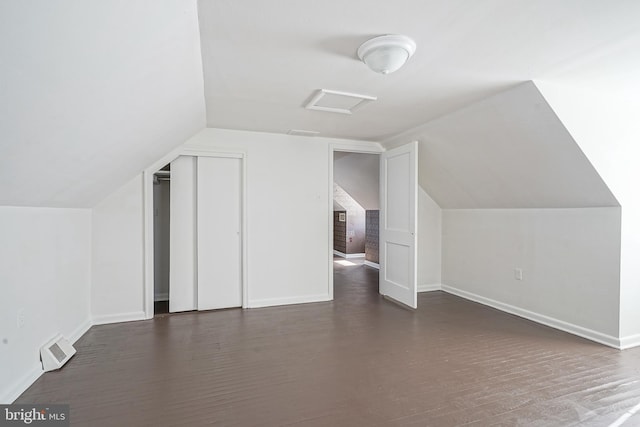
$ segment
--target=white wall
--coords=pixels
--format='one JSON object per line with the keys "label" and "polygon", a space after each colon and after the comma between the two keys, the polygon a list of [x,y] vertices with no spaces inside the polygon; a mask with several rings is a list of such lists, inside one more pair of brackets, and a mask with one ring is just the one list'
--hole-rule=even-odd
{"label": "white wall", "polygon": [[[547,316],[604,334],[609,344],[626,346],[634,342],[640,344],[640,268],[635,260],[640,249],[640,200],[635,184],[640,181],[640,151],[637,147],[640,126],[633,116],[640,106],[627,100],[594,96],[584,87],[574,89],[526,82],[429,122],[388,141],[385,145],[393,146],[409,139],[419,139],[420,185],[442,209],[503,209],[507,212],[517,212],[531,236],[516,228],[483,223],[489,220],[479,213],[458,225],[449,221],[445,233],[461,233],[456,227],[492,229],[501,237],[486,235],[481,238],[491,242],[535,242],[544,235],[544,245],[580,245],[589,237],[609,242],[622,265],[621,283],[613,284],[614,262],[605,256],[604,261],[593,260],[591,254],[579,251],[563,254],[563,261],[581,271],[581,263],[590,268],[604,262],[607,268],[605,304],[601,307],[582,307],[585,297],[595,304],[597,294],[583,296],[578,294],[572,281],[556,280],[561,270],[553,265],[546,280],[554,284],[553,292],[522,294],[510,294],[510,288],[495,279],[504,268],[498,265],[483,267],[481,276],[463,273],[474,265],[483,266],[488,254],[480,250],[473,252],[461,243],[461,250],[443,256],[443,284],[458,287],[479,297],[495,301],[525,310],[530,310],[538,321],[547,321],[539,316]],[[599,223],[582,231],[574,230],[567,243],[554,240],[566,222],[559,209],[611,208],[614,212],[622,204],[622,223],[608,229],[609,235],[604,234]],[[515,263],[539,263],[536,252],[525,252]],[[546,212],[540,221],[530,219],[528,212]],[[444,237],[443,254],[452,243]],[[562,296],[564,311],[558,309],[558,295]],[[504,250],[507,261],[514,253]],[[589,321],[585,312],[596,312]],[[509,266],[510,279],[516,266]],[[456,279],[454,286],[446,281]],[[570,212],[598,212],[586,210]]]}
{"label": "white wall", "polygon": [[419,291],[423,291],[440,288],[441,283],[442,251],[441,237],[442,235],[442,211],[432,198],[419,186],[418,199],[418,270],[417,274]]}
{"label": "white wall", "polygon": [[[205,129],[187,142],[182,147],[223,151],[241,151],[246,152],[247,181],[248,293],[250,307],[325,300],[329,298],[329,264],[330,242],[328,230],[330,193],[329,186],[329,144],[340,144],[380,150],[379,144],[317,137],[311,138],[285,135],[215,129]],[[137,176],[93,209],[93,262],[92,313],[97,323],[144,318],[143,277],[143,214],[142,179]],[[291,250],[304,245],[305,251]]]}
{"label": "white wall", "polygon": [[[74,342],[90,327],[89,294],[91,275],[91,214],[89,210],[69,209],[0,207],[0,326],[0,404],[10,403],[30,385],[42,371],[42,367],[39,361],[39,348],[59,333]],[[24,326],[18,329],[17,316],[23,312]]]}
{"label": "white wall", "polygon": [[[620,242],[620,207],[603,208],[555,209],[443,210],[442,277],[444,289],[561,328],[615,346],[618,335],[618,326]],[[523,269],[523,281],[516,281],[514,271],[517,267]]]}
{"label": "white wall", "polygon": [[143,264],[143,188],[142,175],[138,175],[95,207],[92,212],[92,266],[91,311],[95,324],[129,320],[144,319]]}
{"label": "white wall", "polygon": [[[640,264],[637,257],[640,252],[640,198],[637,187],[640,180],[640,149],[638,142],[640,138],[640,122],[637,118],[637,113],[640,109],[640,102],[635,96],[637,89],[637,65],[624,70],[634,77],[632,82],[621,79],[622,83],[613,81],[606,66],[602,74],[606,78],[604,86],[602,82],[597,86],[601,91],[593,90],[592,79],[587,79],[582,85],[554,84],[547,82],[535,82],[543,94],[621,204],[622,214],[620,305],[620,335],[623,347],[640,345]],[[628,53],[634,58],[640,43],[636,43]],[[618,93],[614,97],[610,92]]]}
{"label": "white wall", "polygon": [[[328,255],[331,248],[328,232],[329,211],[327,205],[331,195],[328,185],[329,175],[329,145],[338,143],[353,144],[380,148],[378,144],[315,137],[311,138],[285,135],[215,129],[204,129],[184,146],[246,151],[247,183],[248,288],[249,306],[258,306],[322,300],[329,299],[329,268]],[[297,250],[304,243],[304,251]]]}

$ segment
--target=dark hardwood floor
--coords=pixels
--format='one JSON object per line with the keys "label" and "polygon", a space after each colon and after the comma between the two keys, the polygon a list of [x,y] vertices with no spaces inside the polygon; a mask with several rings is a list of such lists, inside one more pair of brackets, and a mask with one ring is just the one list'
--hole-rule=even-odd
{"label": "dark hardwood floor", "polygon": [[155,301],[154,304],[154,312],[156,316],[167,314],[169,313],[169,302],[170,301],[167,300],[163,301]]}
{"label": "dark hardwood floor", "polygon": [[[70,403],[72,426],[170,426],[193,425],[256,426],[302,425],[307,426],[446,426],[465,425],[490,426],[608,426],[640,403],[640,349],[619,351],[440,292],[419,294],[419,310],[412,312],[382,299],[377,293],[377,271],[361,265],[348,267],[336,265],[334,302],[245,310],[228,310],[159,316],[152,320],[92,327],[76,344],[78,353],[62,370],[45,374],[18,399],[17,403]],[[623,426],[640,425],[640,415],[629,416]]]}

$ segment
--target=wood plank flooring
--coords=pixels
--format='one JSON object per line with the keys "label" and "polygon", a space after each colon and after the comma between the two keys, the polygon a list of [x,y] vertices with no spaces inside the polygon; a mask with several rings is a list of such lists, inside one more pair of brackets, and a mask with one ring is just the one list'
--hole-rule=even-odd
{"label": "wood plank flooring", "polygon": [[[46,373],[18,399],[17,403],[70,403],[72,426],[166,426],[199,425],[243,426],[490,426],[608,426],[640,402],[640,349],[621,352],[438,291],[419,295],[419,310],[412,312],[386,301],[377,294],[377,271],[363,265],[347,267],[336,265],[335,302],[245,310],[230,310],[158,316],[153,320],[92,327],[77,343],[78,354],[61,371]],[[640,416],[633,415],[622,425],[626,427],[640,425]]]}

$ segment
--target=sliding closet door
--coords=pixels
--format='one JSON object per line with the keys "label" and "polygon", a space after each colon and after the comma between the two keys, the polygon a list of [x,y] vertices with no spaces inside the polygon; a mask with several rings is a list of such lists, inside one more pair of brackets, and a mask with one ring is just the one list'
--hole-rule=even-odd
{"label": "sliding closet door", "polygon": [[242,306],[242,249],[241,245],[242,179],[242,162],[241,158],[225,157],[197,157],[197,270],[198,281],[197,292],[197,305],[199,310],[204,310]]}
{"label": "sliding closet door", "polygon": [[169,296],[169,312],[175,312],[193,310],[197,309],[196,232],[196,158],[189,156],[180,156],[171,163],[170,212],[170,273]]}

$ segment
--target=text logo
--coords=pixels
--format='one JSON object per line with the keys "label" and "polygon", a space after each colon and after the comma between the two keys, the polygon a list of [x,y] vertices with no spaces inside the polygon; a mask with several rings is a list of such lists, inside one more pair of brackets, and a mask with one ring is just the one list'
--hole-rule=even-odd
{"label": "text logo", "polygon": [[70,425],[69,420],[69,405],[59,404],[52,405],[43,404],[31,405],[15,404],[13,405],[0,405],[0,427],[9,426],[54,426],[61,427]]}

